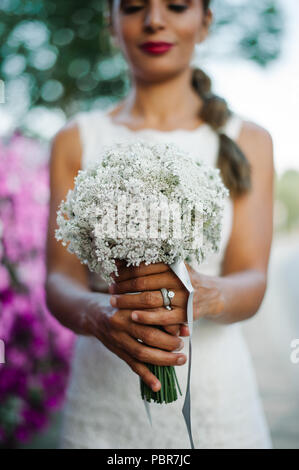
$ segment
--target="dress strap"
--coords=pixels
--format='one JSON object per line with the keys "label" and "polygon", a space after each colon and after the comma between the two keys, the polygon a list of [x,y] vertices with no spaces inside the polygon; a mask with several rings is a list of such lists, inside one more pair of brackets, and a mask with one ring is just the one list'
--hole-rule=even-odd
{"label": "dress strap", "polygon": [[233,140],[237,140],[241,131],[242,126],[243,122],[243,118],[238,114],[233,112],[231,116],[229,118],[226,123],[220,130]]}
{"label": "dress strap", "polygon": [[81,163],[81,168],[84,169],[86,168],[88,164],[94,157],[95,150],[99,144],[99,131],[101,131],[101,134],[105,135],[105,132],[103,128],[104,123],[103,120],[103,111],[99,110],[91,110],[89,111],[80,111],[72,117],[72,121],[76,123],[78,127],[79,131],[80,138],[82,150]]}

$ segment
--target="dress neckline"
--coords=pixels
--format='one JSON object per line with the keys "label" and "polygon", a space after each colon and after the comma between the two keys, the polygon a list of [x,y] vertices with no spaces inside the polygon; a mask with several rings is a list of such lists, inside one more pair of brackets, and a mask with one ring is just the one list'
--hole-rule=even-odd
{"label": "dress neckline", "polygon": [[136,134],[136,133],[140,134],[145,133],[156,133],[162,135],[173,135],[176,133],[181,133],[189,135],[194,134],[200,133],[204,130],[210,127],[207,123],[204,122],[202,123],[194,129],[190,129],[178,128],[170,130],[162,130],[154,128],[145,128],[134,130],[130,128],[124,124],[116,123],[113,121],[112,116],[108,113],[114,108],[109,108],[102,114],[106,120],[110,125],[123,130],[131,134]]}

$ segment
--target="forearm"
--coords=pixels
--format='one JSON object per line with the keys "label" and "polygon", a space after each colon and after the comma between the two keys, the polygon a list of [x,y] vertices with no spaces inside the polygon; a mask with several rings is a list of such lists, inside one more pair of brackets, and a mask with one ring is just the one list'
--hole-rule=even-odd
{"label": "forearm", "polygon": [[50,311],[57,319],[61,324],[78,334],[83,335],[90,335],[86,327],[86,318],[87,314],[95,305],[100,309],[102,303],[104,311],[105,297],[107,294],[92,291],[70,276],[61,272],[57,271],[49,274],[46,283],[46,296],[47,306]]}
{"label": "forearm", "polygon": [[263,299],[266,288],[266,276],[260,271],[252,269],[238,272],[222,276],[206,276],[199,273],[193,273],[191,279],[195,290],[194,295],[194,301],[195,319],[204,316],[218,323],[232,323],[244,320],[254,315],[257,311]]}

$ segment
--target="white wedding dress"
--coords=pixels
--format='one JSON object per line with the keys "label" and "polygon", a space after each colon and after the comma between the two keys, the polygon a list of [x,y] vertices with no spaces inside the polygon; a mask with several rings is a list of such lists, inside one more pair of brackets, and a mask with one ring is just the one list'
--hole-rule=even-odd
{"label": "white wedding dress", "polygon": [[[151,449],[190,449],[188,434],[182,412],[186,386],[188,362],[175,368],[183,395],[176,402],[165,405],[151,403],[152,428],[148,420],[143,402],[140,397],[139,378],[126,363],[108,349],[94,337],[77,336],[71,374],[64,410],[60,442],[60,448]],[[272,444],[260,399],[252,363],[242,332],[240,323],[221,325],[206,319],[201,319],[194,323],[192,342],[191,401],[191,421],[195,448],[203,449],[232,448],[271,448]],[[102,146],[119,140],[140,138],[152,141],[171,141],[183,147],[195,158],[199,158],[215,167],[219,142],[217,134],[207,123],[194,130],[159,131],[154,129],[131,130],[123,125],[115,124],[106,111],[96,110],[77,113],[73,119],[78,123],[83,150],[82,159],[82,169],[97,157]],[[218,275],[227,242],[232,228],[233,205],[229,197],[226,201],[220,250],[202,265],[192,267],[205,274]],[[234,113],[222,131],[235,140],[241,130],[242,118]],[[90,288],[104,292],[107,287],[99,275],[90,272]],[[182,351],[188,356],[188,338],[184,338],[185,346]],[[105,294],[109,305],[109,294]]]}

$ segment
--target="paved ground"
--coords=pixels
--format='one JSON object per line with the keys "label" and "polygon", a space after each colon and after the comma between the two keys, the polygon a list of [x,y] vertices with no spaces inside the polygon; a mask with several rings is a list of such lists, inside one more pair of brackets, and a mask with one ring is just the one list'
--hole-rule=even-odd
{"label": "paved ground", "polygon": [[265,409],[270,427],[273,440],[276,448],[299,448],[299,364],[293,364],[290,359],[291,348],[290,344],[292,340],[299,337],[299,233],[290,236],[274,237],[269,269],[269,280],[267,292],[258,314],[251,319],[243,323],[243,329],[249,345],[254,361]]}

